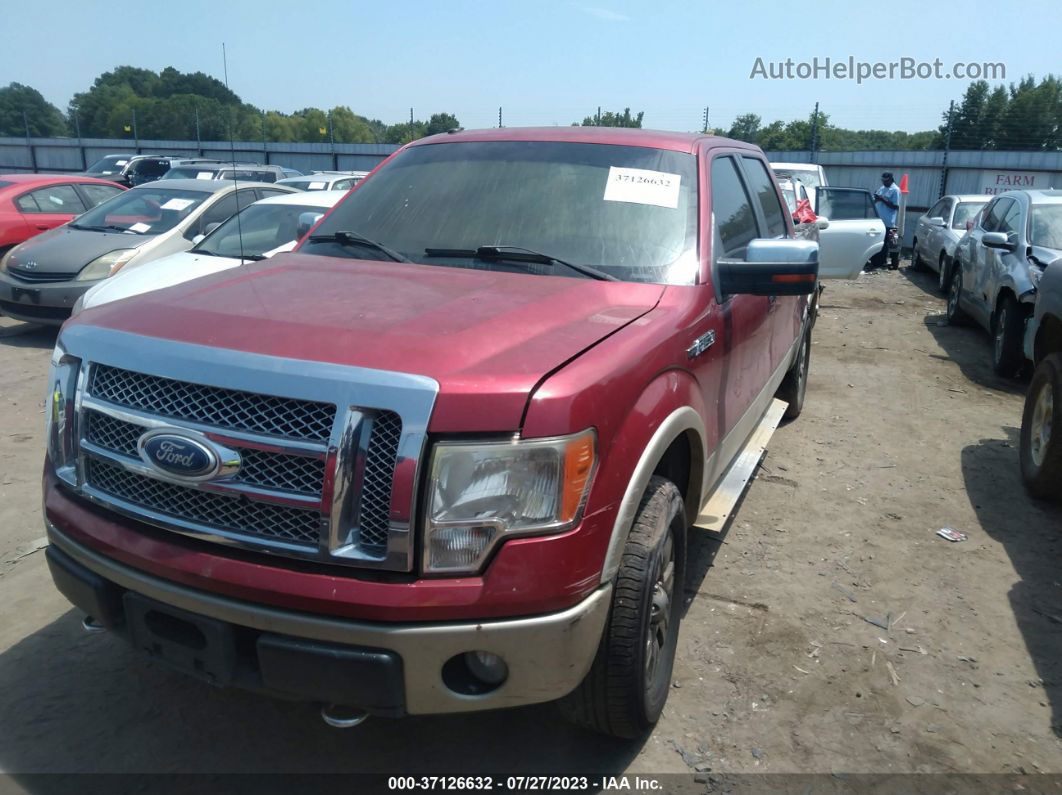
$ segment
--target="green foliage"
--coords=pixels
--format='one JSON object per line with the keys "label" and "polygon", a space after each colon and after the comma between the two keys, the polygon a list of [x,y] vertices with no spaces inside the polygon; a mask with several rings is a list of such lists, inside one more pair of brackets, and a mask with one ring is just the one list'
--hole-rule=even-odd
{"label": "green foliage", "polygon": [[28,123],[30,137],[49,137],[65,135],[67,131],[65,120],[60,110],[46,101],[38,91],[28,86],[13,82],[0,89],[0,136],[25,136]]}
{"label": "green foliage", "polygon": [[[1030,75],[1006,88],[1002,84],[991,90],[986,81],[977,81],[971,84],[956,107],[952,118],[951,147],[956,149],[1021,150],[1057,150],[1062,147],[1062,80],[1050,73],[1038,82]],[[935,146],[942,146],[948,127],[948,112],[944,111]]]}
{"label": "green foliage", "polygon": [[[602,114],[600,112],[594,116],[588,116],[581,122],[581,126],[641,128],[644,115],[644,111],[638,112],[636,116],[632,116],[629,107],[621,113],[608,111]],[[574,122],[572,126],[580,126]]]}

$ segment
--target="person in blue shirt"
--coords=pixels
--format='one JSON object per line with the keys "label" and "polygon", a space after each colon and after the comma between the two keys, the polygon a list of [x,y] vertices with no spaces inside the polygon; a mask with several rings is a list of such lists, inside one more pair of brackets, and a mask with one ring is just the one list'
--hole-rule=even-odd
{"label": "person in blue shirt", "polygon": [[[894,184],[892,172],[883,172],[882,177],[882,184],[875,192],[873,196],[876,211],[886,228],[886,243],[882,250],[882,263],[887,250],[890,237],[895,235],[898,228],[897,221],[901,197],[899,188]],[[890,269],[897,270],[899,262],[899,252],[898,248],[894,251],[889,251],[890,263]]]}

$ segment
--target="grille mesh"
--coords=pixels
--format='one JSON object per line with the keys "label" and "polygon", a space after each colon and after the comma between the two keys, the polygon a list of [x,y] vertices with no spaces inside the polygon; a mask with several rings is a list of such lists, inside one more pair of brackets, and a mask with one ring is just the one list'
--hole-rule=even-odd
{"label": "grille mesh", "polygon": [[325,441],[329,438],[337,410],[331,404],[265,395],[197,384],[149,375],[98,364],[92,368],[89,390],[93,396],[109,402],[162,416],[244,431],[302,440]]}
{"label": "grille mesh", "polygon": [[[239,448],[242,464],[232,481],[269,489],[276,489],[307,495],[320,496],[323,486],[325,464],[323,460],[302,456],[270,452],[249,448]],[[137,442],[147,428],[90,409],[86,414],[85,439],[103,448],[139,460]]]}
{"label": "grille mesh", "polygon": [[319,536],[320,516],[317,511],[272,505],[241,498],[224,496],[170,484],[137,474],[115,465],[89,458],[85,463],[86,479],[89,485],[106,494],[152,511],[220,530],[226,530],[273,540],[281,540],[315,547]]}
{"label": "grille mesh", "polygon": [[381,547],[386,545],[389,529],[389,521],[392,487],[402,426],[401,418],[393,412],[381,412],[374,418],[362,488],[359,527],[359,541],[362,546]]}

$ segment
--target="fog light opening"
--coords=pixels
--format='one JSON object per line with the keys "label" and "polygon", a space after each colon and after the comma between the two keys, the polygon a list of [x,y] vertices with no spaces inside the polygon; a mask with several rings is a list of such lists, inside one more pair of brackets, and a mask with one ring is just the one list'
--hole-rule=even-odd
{"label": "fog light opening", "polygon": [[503,658],[493,653],[484,651],[470,651],[453,656],[442,667],[442,677],[445,685],[454,692],[464,695],[483,695],[494,691],[506,681],[509,673],[508,666]]}

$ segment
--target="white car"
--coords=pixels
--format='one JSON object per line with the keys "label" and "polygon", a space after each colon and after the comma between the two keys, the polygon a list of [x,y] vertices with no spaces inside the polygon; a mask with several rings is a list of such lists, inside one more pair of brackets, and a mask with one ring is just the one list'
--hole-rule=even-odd
{"label": "white car", "polygon": [[815,211],[820,225],[819,248],[819,278],[856,279],[869,260],[881,251],[885,241],[885,227],[876,212],[871,193],[864,189],[819,186],[815,192]]}
{"label": "white car", "polygon": [[937,271],[940,290],[946,293],[949,286],[952,262],[958,242],[970,229],[978,214],[992,197],[988,195],[973,194],[969,195],[946,195],[918,219],[913,240],[912,265],[916,270],[927,268]]}
{"label": "white car", "polygon": [[204,236],[199,236],[190,250],[159,259],[132,270],[121,272],[89,289],[75,304],[73,314],[113,301],[177,284],[291,250],[300,238],[329,209],[346,195],[346,191],[314,191],[285,194],[257,201],[231,217]]}
{"label": "white car", "polygon": [[318,191],[349,190],[369,173],[365,171],[358,171],[338,172],[322,171],[296,177],[281,179],[277,183],[302,191]]}

